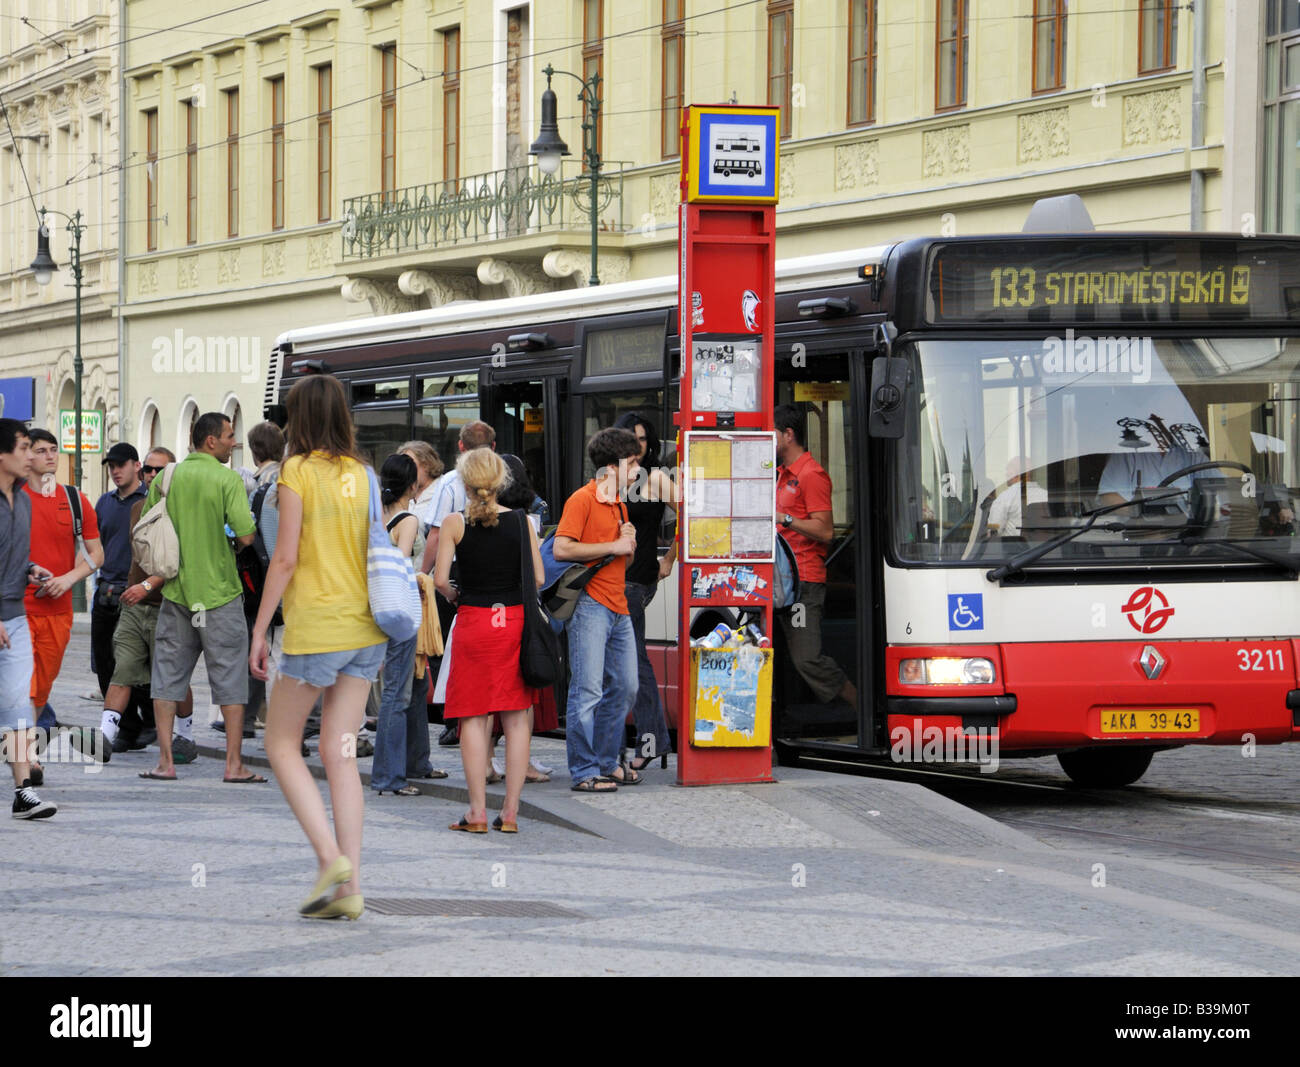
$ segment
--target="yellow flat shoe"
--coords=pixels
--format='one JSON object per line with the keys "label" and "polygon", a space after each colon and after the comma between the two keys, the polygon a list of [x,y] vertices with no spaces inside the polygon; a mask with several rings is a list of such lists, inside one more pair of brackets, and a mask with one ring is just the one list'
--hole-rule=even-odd
{"label": "yellow flat shoe", "polygon": [[328,903],[328,894],[336,885],[350,881],[353,874],[351,862],[347,856],[341,854],[321,875],[299,909],[300,914],[307,915],[315,913]]}
{"label": "yellow flat shoe", "polygon": [[360,918],[364,910],[364,900],[362,894],[351,894],[325,903],[321,908],[309,913],[303,913],[305,917],[313,919],[337,919],[342,918],[355,921]]}

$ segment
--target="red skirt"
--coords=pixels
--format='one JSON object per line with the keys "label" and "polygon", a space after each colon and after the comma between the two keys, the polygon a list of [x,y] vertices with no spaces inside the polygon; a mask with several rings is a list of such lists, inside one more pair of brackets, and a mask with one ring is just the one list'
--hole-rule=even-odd
{"label": "red skirt", "polygon": [[457,609],[455,631],[443,719],[457,719],[514,710],[525,710],[535,703],[536,691],[525,685],[520,672],[520,646],[523,624],[522,604],[502,607],[461,606]]}

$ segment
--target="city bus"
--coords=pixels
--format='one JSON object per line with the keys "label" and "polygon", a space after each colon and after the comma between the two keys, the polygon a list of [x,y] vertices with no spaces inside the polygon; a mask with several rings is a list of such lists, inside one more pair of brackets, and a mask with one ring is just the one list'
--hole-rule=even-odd
{"label": "city bus", "polygon": [[[1158,751],[1192,744],[1267,745],[1300,738],[1300,549],[1294,500],[1300,467],[1300,238],[1133,232],[1043,233],[907,239],[893,244],[777,262],[775,401],[806,413],[806,446],[831,478],[834,536],[828,547],[822,646],[856,684],[856,702],[819,703],[777,648],[772,730],[777,759],[896,760],[970,759],[972,738],[1008,757],[1054,755],[1074,782],[1105,788],[1136,782]],[[460,425],[479,417],[495,426],[498,450],[518,454],[553,516],[591,473],[583,450],[589,435],[634,409],[657,423],[671,468],[680,370],[676,276],[297,328],[279,337],[270,362],[266,401],[278,402],[301,373],[327,371],[347,385],[361,445],[378,461],[410,437],[427,439],[450,465]],[[719,620],[704,614],[678,635],[676,581],[665,581],[647,614],[652,660],[674,723],[678,649]]]}

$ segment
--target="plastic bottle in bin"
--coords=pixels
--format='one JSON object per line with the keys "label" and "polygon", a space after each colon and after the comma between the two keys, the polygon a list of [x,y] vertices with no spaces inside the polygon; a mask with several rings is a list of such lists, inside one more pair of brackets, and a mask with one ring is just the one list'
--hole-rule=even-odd
{"label": "plastic bottle in bin", "polygon": [[765,636],[756,623],[750,623],[746,628],[746,633],[750,642],[757,647],[762,648],[771,647],[770,639]]}
{"label": "plastic bottle in bin", "polygon": [[711,632],[693,642],[693,646],[698,648],[719,649],[731,638],[732,630],[724,623],[719,623]]}

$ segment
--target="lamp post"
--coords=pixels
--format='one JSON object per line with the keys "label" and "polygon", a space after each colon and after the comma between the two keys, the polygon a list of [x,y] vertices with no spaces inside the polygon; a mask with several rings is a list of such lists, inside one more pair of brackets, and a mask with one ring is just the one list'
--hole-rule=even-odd
{"label": "lamp post", "polygon": [[548,80],[541,99],[542,118],[538,138],[530,145],[529,154],[537,157],[538,168],[543,174],[552,175],[558,171],[562,157],[570,155],[569,149],[558,133],[556,94],[551,88],[551,80],[554,74],[564,74],[578,80],[582,87],[577,98],[586,104],[586,115],[582,124],[583,136],[583,154],[590,176],[591,266],[589,285],[600,285],[598,274],[598,189],[601,161],[597,146],[596,130],[601,101],[599,90],[600,74],[595,72],[587,80],[569,71],[557,71],[549,64],[542,70]]}
{"label": "lamp post", "polygon": [[[70,261],[75,290],[74,388],[75,392],[73,479],[74,488],[79,492],[82,484],[82,396],[83,364],[81,344],[82,292],[81,238],[85,229],[79,209],[70,216],[62,212],[48,210],[43,207],[39,210],[38,251],[31,265],[35,279],[40,286],[48,285],[57,266],[50,253],[49,242],[49,229],[45,220],[46,214],[55,214],[67,219],[67,230],[71,236]],[[79,582],[73,592],[74,610],[85,611],[84,585]]]}

